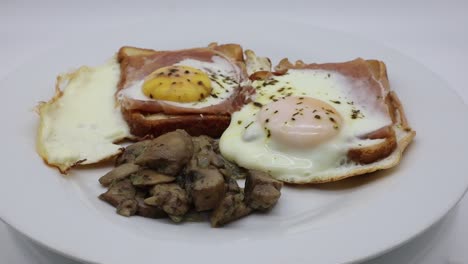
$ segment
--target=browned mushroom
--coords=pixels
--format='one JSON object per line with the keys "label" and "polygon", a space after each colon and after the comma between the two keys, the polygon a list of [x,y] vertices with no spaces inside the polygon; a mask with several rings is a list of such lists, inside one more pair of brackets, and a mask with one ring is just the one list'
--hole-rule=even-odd
{"label": "browned mushroom", "polygon": [[131,175],[130,179],[133,185],[139,187],[156,185],[156,184],[173,182],[176,178],[172,176],[165,175],[148,169],[144,169],[136,172]]}
{"label": "browned mushroom", "polygon": [[149,205],[157,206],[163,210],[169,215],[178,216],[183,216],[189,209],[190,203],[186,191],[177,184],[173,183],[167,184],[161,184],[155,185],[151,191],[151,197],[145,199],[144,202]]}
{"label": "browned mushroom", "polygon": [[191,158],[193,153],[193,146],[191,138],[184,130],[176,130],[176,131],[165,134],[151,141],[150,145],[146,147],[144,151],[136,158],[135,163],[142,166],[145,166],[161,173],[172,176],[176,176]]}
{"label": "browned mushroom", "polygon": [[135,197],[136,191],[135,187],[132,185],[130,180],[126,179],[123,180],[114,182],[113,182],[109,188],[108,191],[100,195],[99,198],[107,202],[115,207],[116,207],[122,202],[125,200],[129,199],[133,199]]}
{"label": "browned mushroom", "polygon": [[121,180],[128,177],[131,174],[139,170],[140,168],[139,166],[132,163],[126,163],[121,165],[114,168],[114,169],[107,173],[99,179],[99,182],[104,186],[109,186],[113,181],[118,180],[116,181]]}
{"label": "browned mushroom", "polygon": [[253,209],[247,206],[244,202],[244,195],[241,193],[228,193],[222,200],[215,210],[212,213],[210,217],[211,227],[218,227],[238,219],[243,217],[251,213]]}
{"label": "browned mushroom", "polygon": [[117,213],[123,216],[129,217],[130,216],[135,215],[135,212],[136,214],[138,208],[138,204],[136,200],[134,199],[126,199],[119,203],[119,204],[117,207]]}
{"label": "browned mushroom", "polygon": [[218,204],[224,195],[225,193],[225,184],[224,177],[220,174],[218,170],[214,169],[199,169],[191,172],[191,176],[193,180],[191,185],[190,192],[196,211],[204,211],[214,209]]}
{"label": "browned mushroom", "polygon": [[245,187],[245,201],[247,205],[253,209],[258,210],[266,210],[270,208],[275,205],[281,195],[280,191],[283,185],[282,183],[272,178],[265,172],[251,170],[246,178]]}

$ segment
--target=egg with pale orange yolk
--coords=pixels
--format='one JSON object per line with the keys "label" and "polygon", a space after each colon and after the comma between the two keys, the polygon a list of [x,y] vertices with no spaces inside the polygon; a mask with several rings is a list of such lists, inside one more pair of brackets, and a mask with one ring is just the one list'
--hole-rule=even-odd
{"label": "egg with pale orange yolk", "polygon": [[377,140],[363,140],[361,136],[385,126],[392,124],[391,119],[380,111],[375,111],[374,106],[370,100],[364,100],[365,95],[357,93],[355,88],[360,84],[337,72],[321,70],[305,69],[289,69],[286,74],[279,76],[273,76],[266,80],[259,80],[252,82],[256,92],[254,100],[232,115],[231,123],[220,139],[220,149],[223,156],[245,168],[260,170],[270,173],[273,177],[290,182],[306,182],[325,175],[338,175],[346,169],[347,157],[347,151],[351,148],[375,144]]}
{"label": "egg with pale orange yolk", "polygon": [[267,137],[279,143],[297,148],[312,148],[336,137],[342,125],[342,118],[334,107],[320,100],[310,97],[303,97],[291,96],[271,103],[260,109],[257,120],[267,131]]}

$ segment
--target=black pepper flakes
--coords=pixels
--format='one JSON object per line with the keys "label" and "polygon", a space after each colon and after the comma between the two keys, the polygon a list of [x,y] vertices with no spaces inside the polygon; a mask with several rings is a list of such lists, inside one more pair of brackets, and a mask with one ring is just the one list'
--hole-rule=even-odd
{"label": "black pepper flakes", "polygon": [[257,102],[253,102],[253,105],[257,107],[260,107],[260,109],[263,105],[261,103]]}
{"label": "black pepper flakes", "polygon": [[252,121],[244,127],[246,129],[251,125],[253,124],[253,121]]}
{"label": "black pepper flakes", "polygon": [[337,100],[330,100],[330,102],[337,104],[341,104],[341,102]]}
{"label": "black pepper flakes", "polygon": [[362,113],[361,114],[360,110],[356,109],[353,109],[351,114],[351,118],[353,119],[362,118],[364,117]]}
{"label": "black pepper flakes", "polygon": [[242,122],[243,121],[239,120],[238,119],[237,124],[241,125],[239,124],[242,124]]}
{"label": "black pepper flakes", "polygon": [[270,119],[269,121],[268,117],[265,121],[265,123],[269,123]]}
{"label": "black pepper flakes", "polygon": [[319,115],[315,115],[314,118],[317,119],[321,119],[321,116]]}
{"label": "black pepper flakes", "polygon": [[336,123],[336,121],[333,117],[329,117],[329,120],[334,123]]}
{"label": "black pepper flakes", "polygon": [[276,110],[273,112],[274,114],[278,113],[278,110]]}

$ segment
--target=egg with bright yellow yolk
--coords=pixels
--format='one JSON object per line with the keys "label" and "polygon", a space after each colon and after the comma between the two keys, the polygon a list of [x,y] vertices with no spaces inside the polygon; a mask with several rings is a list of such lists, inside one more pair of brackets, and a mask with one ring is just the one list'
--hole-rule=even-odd
{"label": "egg with bright yellow yolk", "polygon": [[207,74],[206,74],[200,70],[187,66],[170,66],[168,67],[160,68],[146,77],[142,87],[144,94],[152,99],[156,99],[177,102],[192,102],[199,101],[209,96],[212,90],[211,81]]}
{"label": "egg with bright yellow yolk", "polygon": [[123,102],[128,99],[145,103],[146,102],[157,101],[177,107],[197,109],[219,104],[232,96],[241,83],[241,72],[239,68],[228,60],[223,57],[217,56],[213,56],[210,61],[204,61],[188,58],[168,66],[159,68],[144,77],[140,80],[135,81],[120,91],[117,95],[118,99]]}
{"label": "egg with bright yellow yolk", "polygon": [[289,69],[285,75],[273,76],[266,80],[253,81],[252,85],[256,90],[255,100],[233,114],[230,125],[220,138],[219,147],[223,156],[243,167],[268,172],[272,177],[289,182],[311,182],[317,180],[321,181],[334,175],[342,175],[353,166],[358,166],[347,159],[347,153],[350,148],[364,147],[374,144],[381,139],[374,140],[362,139],[360,136],[391,124],[391,119],[380,111],[375,111],[373,101],[365,94],[357,92],[355,88],[361,85],[359,82],[332,71],[305,69]]}

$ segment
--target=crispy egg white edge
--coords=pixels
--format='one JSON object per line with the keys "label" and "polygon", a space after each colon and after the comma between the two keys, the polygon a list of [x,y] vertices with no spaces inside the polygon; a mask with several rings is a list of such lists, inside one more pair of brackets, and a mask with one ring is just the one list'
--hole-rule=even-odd
{"label": "crispy egg white edge", "polygon": [[113,143],[118,142],[126,138],[132,138],[128,126],[120,112],[120,106],[115,102],[113,111],[118,116],[116,120],[122,130],[118,132],[114,135],[107,139],[111,150],[96,159],[92,160],[77,156],[73,157],[64,157],[61,162],[59,156],[58,160],[50,158],[51,151],[44,140],[48,130],[47,127],[47,116],[50,111],[53,111],[53,107],[60,103],[67,90],[67,88],[72,81],[88,71],[92,71],[101,68],[112,67],[116,71],[116,78],[110,79],[111,85],[116,88],[105,95],[107,97],[114,98],[120,76],[120,68],[115,56],[106,63],[104,65],[92,68],[84,66],[74,71],[59,75],[56,82],[55,93],[52,99],[47,102],[40,102],[36,108],[36,111],[39,115],[39,124],[36,139],[36,150],[41,157],[47,164],[58,168],[62,173],[66,173],[71,168],[79,164],[90,164],[97,163],[112,157],[122,152],[122,147]]}
{"label": "crispy egg white edge", "polygon": [[[406,131],[401,128],[400,124],[396,124],[392,126],[396,132],[398,145],[396,150],[389,156],[379,161],[365,165],[347,161],[339,167],[314,173],[308,176],[300,175],[302,176],[287,174],[289,173],[281,173],[273,176],[278,179],[286,182],[299,184],[312,183],[318,183],[334,181],[349,177],[392,167],[398,164],[401,158],[402,153],[404,150],[412,140],[415,135],[415,131]],[[229,134],[232,126],[238,126],[236,118],[233,118],[230,125],[226,131],[221,137],[220,144],[221,153],[232,161],[239,163],[238,159],[236,159],[236,153],[232,153],[230,145],[234,145],[231,141],[233,136]],[[376,140],[368,140],[362,145],[370,145],[383,141],[378,139]],[[239,165],[243,166],[242,161]],[[235,142],[236,144],[240,142]]]}

